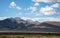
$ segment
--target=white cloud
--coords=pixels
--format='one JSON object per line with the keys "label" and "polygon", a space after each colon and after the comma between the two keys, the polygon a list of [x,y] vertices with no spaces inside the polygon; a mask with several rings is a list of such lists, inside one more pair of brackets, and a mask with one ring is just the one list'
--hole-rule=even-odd
{"label": "white cloud", "polygon": [[43,15],[39,12],[34,12],[33,14],[36,16],[40,16]]}
{"label": "white cloud", "polygon": [[3,20],[7,18],[11,18],[9,17],[0,17],[0,20]]}
{"label": "white cloud", "polygon": [[56,3],[51,6],[51,7],[55,8],[59,8],[60,6],[60,4],[58,3]]}
{"label": "white cloud", "polygon": [[55,0],[56,2],[60,2],[60,0]]}
{"label": "white cloud", "polygon": [[29,19],[35,21],[43,22],[48,21],[55,21],[60,22],[60,18],[58,17],[48,17],[42,18],[38,17],[34,18],[24,17],[21,18],[25,20]]}
{"label": "white cloud", "polygon": [[39,21],[40,18],[36,18],[24,17],[20,17],[25,20],[29,19],[33,21]]}
{"label": "white cloud", "polygon": [[39,6],[39,3],[35,3],[34,6]]}
{"label": "white cloud", "polygon": [[49,3],[50,2],[51,3],[56,2],[60,2],[60,0],[31,0],[34,2],[42,2]]}
{"label": "white cloud", "polygon": [[17,10],[21,10],[21,7],[17,6],[16,8]]}
{"label": "white cloud", "polygon": [[54,3],[56,4],[52,4],[51,6],[46,5],[48,6],[43,7],[39,8],[41,9],[37,11],[37,7],[33,6],[29,7],[28,10],[32,11],[35,16],[41,16],[45,15],[49,16],[53,15],[58,14],[58,13],[55,8],[59,8],[60,7],[59,3]]}
{"label": "white cloud", "polygon": [[45,18],[34,18],[31,20],[40,21],[38,20],[47,21],[55,21],[60,22],[60,18],[56,17],[58,18],[50,17],[49,18],[47,17]]}
{"label": "white cloud", "polygon": [[16,3],[15,2],[11,2],[10,4],[10,8],[15,8],[16,7]]}
{"label": "white cloud", "polygon": [[15,9],[19,10],[23,9],[19,6],[16,6],[18,5],[14,2],[11,2],[9,7],[11,8],[15,8]]}
{"label": "white cloud", "polygon": [[21,19],[27,20],[28,19],[32,19],[28,17],[21,17]]}
{"label": "white cloud", "polygon": [[[52,17],[40,18],[41,17],[34,18],[26,17],[22,17],[20,18],[25,20],[30,19],[32,21],[37,21],[41,22],[50,21],[55,21],[60,22],[60,17]],[[3,20],[7,18],[12,18],[10,17],[0,17],[0,20]]]}
{"label": "white cloud", "polygon": [[39,21],[40,18],[32,18],[33,21]]}
{"label": "white cloud", "polygon": [[32,12],[36,11],[38,9],[36,7],[32,7],[32,6],[26,9],[29,10]]}
{"label": "white cloud", "polygon": [[52,2],[54,0],[31,0],[34,2]]}
{"label": "white cloud", "polygon": [[40,10],[40,14],[41,13],[45,15],[52,15],[56,14],[56,12],[54,8],[47,6],[46,7],[42,7]]}
{"label": "white cloud", "polygon": [[56,17],[58,18],[50,17],[51,18],[46,17],[48,18],[42,18],[43,21],[55,21],[60,22],[60,18]]}
{"label": "white cloud", "polygon": [[34,13],[35,16],[40,16],[40,14],[38,13]]}
{"label": "white cloud", "polygon": [[35,14],[34,12],[35,16],[47,15],[47,16],[52,15],[58,14],[58,13],[55,8],[59,8],[60,6],[60,4],[58,3],[56,3],[50,6],[41,7],[39,11],[40,12],[35,12]]}

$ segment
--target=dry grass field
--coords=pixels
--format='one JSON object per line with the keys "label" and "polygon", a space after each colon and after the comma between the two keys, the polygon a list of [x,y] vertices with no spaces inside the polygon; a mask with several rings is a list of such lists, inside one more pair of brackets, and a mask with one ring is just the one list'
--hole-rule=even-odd
{"label": "dry grass field", "polygon": [[46,35],[34,34],[22,34],[18,35],[0,35],[0,38],[60,38],[60,36],[58,35]]}

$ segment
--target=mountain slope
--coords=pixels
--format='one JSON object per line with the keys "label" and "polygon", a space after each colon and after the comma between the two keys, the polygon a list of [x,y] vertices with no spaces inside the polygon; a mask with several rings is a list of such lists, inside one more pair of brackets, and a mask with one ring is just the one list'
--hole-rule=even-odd
{"label": "mountain slope", "polygon": [[37,21],[33,21],[29,19],[30,20],[24,20],[18,17],[14,18],[8,18],[0,21],[0,30],[14,30],[18,31],[16,30],[23,31],[31,31],[44,32],[59,32],[60,34],[60,22],[52,22],[54,21],[48,22],[50,21],[41,23]]}

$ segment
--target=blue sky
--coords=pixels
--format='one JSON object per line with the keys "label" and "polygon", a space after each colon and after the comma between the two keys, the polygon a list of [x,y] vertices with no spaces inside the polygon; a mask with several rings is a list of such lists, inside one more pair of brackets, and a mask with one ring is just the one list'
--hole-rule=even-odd
{"label": "blue sky", "polygon": [[60,0],[0,0],[0,18],[1,20],[9,17],[19,17],[23,19],[30,19],[34,21],[41,21],[39,22],[48,21],[60,21]]}

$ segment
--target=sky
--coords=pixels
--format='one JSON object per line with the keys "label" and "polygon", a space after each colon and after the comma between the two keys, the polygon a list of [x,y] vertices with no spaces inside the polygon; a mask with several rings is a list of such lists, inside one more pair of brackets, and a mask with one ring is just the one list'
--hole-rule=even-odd
{"label": "sky", "polygon": [[60,0],[0,0],[0,20],[1,20],[11,17],[19,17],[25,20],[28,19],[30,19],[34,21],[44,22],[45,21],[59,21],[60,23]]}

